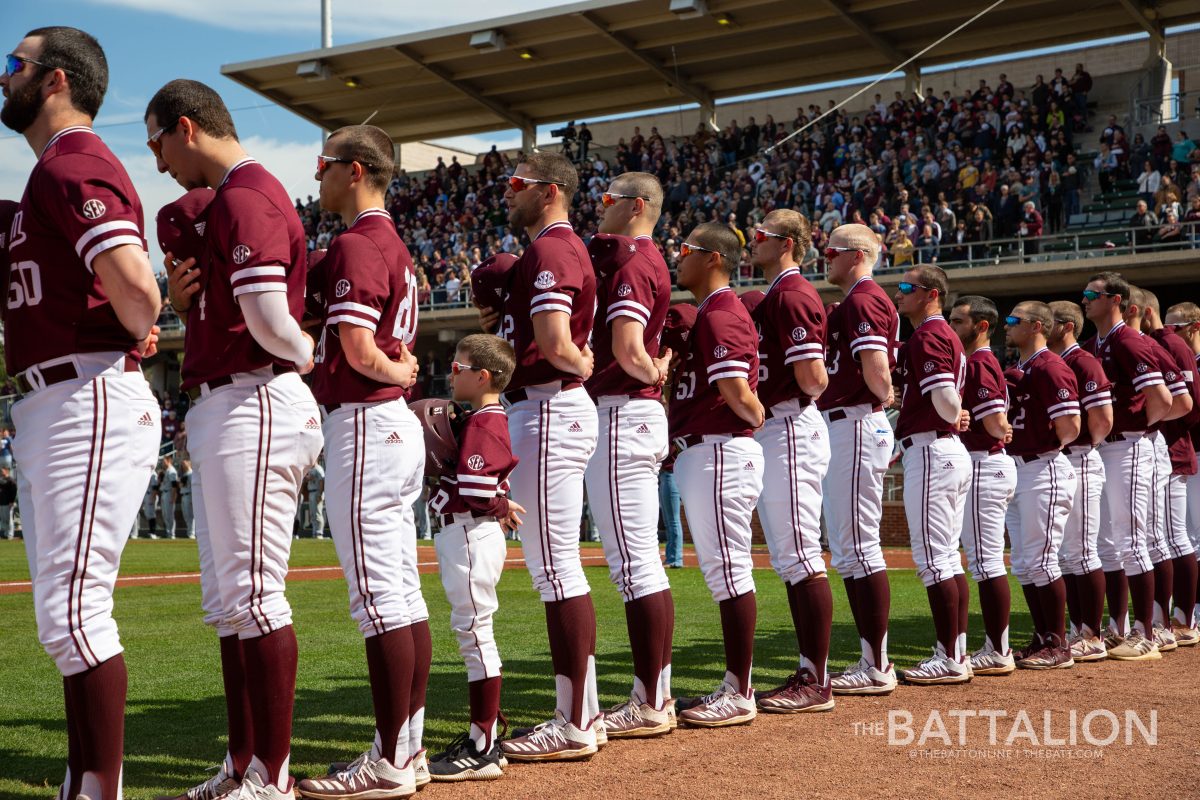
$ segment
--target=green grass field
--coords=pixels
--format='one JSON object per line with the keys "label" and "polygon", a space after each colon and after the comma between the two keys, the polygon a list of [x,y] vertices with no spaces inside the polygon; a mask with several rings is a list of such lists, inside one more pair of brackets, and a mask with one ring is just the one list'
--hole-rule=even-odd
{"label": "green grass field", "polygon": [[[130,672],[126,738],[125,797],[140,800],[193,784],[223,757],[224,709],[215,635],[200,622],[198,584],[123,588],[116,594],[116,612]],[[373,726],[361,635],[349,619],[344,581],[295,581],[289,588],[300,652],[291,772],[299,777],[323,771],[330,760],[354,757],[371,742]],[[0,595],[0,792],[3,798],[45,798],[62,779],[66,748],[60,677],[37,641],[31,594]],[[504,665],[503,708],[511,723],[521,725],[542,721],[553,711],[553,686],[542,611],[524,569],[508,569],[501,584],[497,636]],[[680,696],[711,691],[723,673],[718,612],[697,569],[670,571],[676,605],[674,692]],[[423,575],[424,594],[430,607],[434,654],[427,706],[425,744],[433,752],[466,726],[465,673],[448,623],[449,611],[437,574]],[[622,605],[603,568],[588,568],[599,621],[597,663],[602,706],[626,698],[632,678]],[[757,571],[759,617],[755,669],[755,685],[774,686],[795,668],[795,643],[783,586],[770,570]],[[891,572],[892,597],[891,654],[900,667],[926,656],[934,638],[925,592],[912,570]],[[196,571],[195,543],[137,541],[127,547],[123,575]],[[839,579],[831,575],[835,601],[832,667],[858,659],[859,646]],[[18,542],[0,542],[0,580],[28,580],[23,546]],[[336,565],[331,542],[297,541],[292,562],[294,566]],[[1023,639],[1031,627],[1027,616],[1013,614],[1014,642]],[[982,639],[977,611],[973,605],[971,647]]]}

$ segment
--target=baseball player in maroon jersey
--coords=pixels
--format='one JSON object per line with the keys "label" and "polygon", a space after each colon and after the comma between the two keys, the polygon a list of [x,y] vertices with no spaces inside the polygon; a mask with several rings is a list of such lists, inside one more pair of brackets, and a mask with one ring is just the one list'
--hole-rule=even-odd
{"label": "baseball player in maroon jersey", "polygon": [[[1157,296],[1148,290],[1135,287],[1134,292],[1140,302],[1142,331],[1156,341],[1168,355],[1177,380],[1167,379],[1173,402],[1171,418],[1163,423],[1155,436],[1157,492],[1156,503],[1157,533],[1151,547],[1151,557],[1155,564],[1155,638],[1162,651],[1174,650],[1178,645],[1172,623],[1172,596],[1176,607],[1191,610],[1195,603],[1196,556],[1186,525],[1186,482],[1188,473],[1195,468],[1195,453],[1189,431],[1200,422],[1200,396],[1194,355],[1181,337],[1163,323]],[[1182,416],[1176,416],[1180,408],[1188,409]]]}
{"label": "baseball player in maroon jersey", "polygon": [[810,247],[811,233],[808,220],[798,212],[783,209],[770,212],[755,230],[752,260],[770,283],[765,296],[751,312],[759,333],[758,394],[765,408],[766,423],[755,434],[768,465],[757,507],[774,569],[785,585],[799,652],[798,668],[780,687],[756,695],[759,708],[765,711],[788,713],[830,710],[835,705],[827,671],[832,623],[832,597],[820,544],[821,485],[830,459],[827,427],[814,402],[828,383],[824,362],[825,340],[825,310],[818,293],[799,271],[798,261]]}
{"label": "baseball player in maroon jersey", "polygon": [[1104,604],[1104,577],[1098,550],[1102,497],[1105,479],[1104,465],[1096,449],[1111,432],[1113,420],[1111,385],[1099,361],[1077,343],[1076,336],[1083,326],[1083,311],[1077,304],[1067,301],[1049,303],[1054,320],[1047,346],[1069,366],[1076,377],[1081,409],[1080,436],[1063,450],[1077,476],[1076,490],[1067,522],[1059,558],[1066,589],[1070,626],[1068,639],[1075,662],[1089,662],[1106,659],[1106,648],[1101,636]]}
{"label": "baseball player in maroon jersey", "polygon": [[288,770],[297,651],[284,584],[300,484],[321,450],[320,411],[298,373],[312,368],[313,340],[300,329],[306,274],[304,232],[288,195],[276,179],[242,150],[229,111],[215,91],[201,83],[180,79],[168,83],[152,97],[144,118],[159,171],[168,172],[186,189],[211,186],[217,191],[207,211],[204,251],[199,259],[177,262],[167,253],[170,295],[175,309],[187,317],[181,388],[193,398],[188,424],[204,619],[219,633],[229,730],[228,756],[217,774],[190,792],[192,797],[209,797],[240,788],[242,798],[291,798],[293,794]]}
{"label": "baseball player in maroon jersey", "polygon": [[517,464],[511,450],[507,419],[498,397],[514,371],[515,360],[511,346],[494,335],[476,334],[460,340],[451,368],[450,385],[456,401],[469,403],[473,410],[460,423],[455,473],[439,477],[439,489],[430,502],[431,510],[442,515],[442,526],[435,539],[441,580],[451,607],[451,624],[467,667],[470,727],[428,764],[434,781],[486,780],[500,777],[505,762],[497,739],[497,722],[500,712],[501,664],[493,633],[492,619],[498,608],[497,589],[507,552],[503,528],[518,528],[525,510],[507,498],[509,475]]}
{"label": "baseball player in maroon jersey", "polygon": [[[1200,308],[1193,303],[1185,302],[1169,307],[1164,319],[1164,327],[1174,330],[1193,355],[1193,363],[1200,370]],[[1186,525],[1196,556],[1200,560],[1200,456],[1196,457],[1191,466],[1179,464],[1176,468],[1180,474],[1186,477]],[[1188,598],[1194,598],[1195,594],[1189,594],[1186,587],[1176,586],[1172,627],[1177,641],[1181,646],[1191,646],[1200,640],[1200,634],[1197,630],[1197,615],[1195,602],[1191,615],[1181,605]],[[1194,451],[1200,453],[1200,424],[1195,424],[1190,427],[1189,435]],[[1176,569],[1177,582],[1181,571]],[[1193,383],[1194,391],[1200,387]]]}
{"label": "baseball player in maroon jersey", "polygon": [[680,721],[699,727],[718,727],[750,723],[757,714],[751,682],[756,609],[751,553],[751,517],[762,488],[764,460],[761,447],[751,434],[764,423],[763,407],[754,393],[758,380],[758,336],[749,314],[729,286],[730,275],[741,259],[741,242],[729,227],[716,223],[704,223],[691,232],[681,246],[676,283],[691,292],[700,305],[670,407],[671,440],[677,452],[674,470],[696,552],[708,588],[719,605],[727,671],[717,690],[707,696],[679,701]]}
{"label": "baseball player in maroon jersey", "polygon": [[[1004,557],[1004,520],[1016,487],[1016,467],[1004,447],[1013,434],[1007,418],[1008,394],[1002,368],[990,347],[991,335],[998,322],[998,313],[992,301],[976,294],[957,297],[948,321],[961,342],[966,360],[966,371],[961,402],[970,415],[970,425],[960,436],[971,460],[971,472],[960,536],[978,592],[985,633],[984,645],[969,657],[973,676],[1007,675],[1015,670],[1015,661],[1009,644],[1010,591]],[[959,609],[961,613],[967,590],[959,584]],[[966,634],[966,621],[960,615],[959,620]]]}
{"label": "baseball player in maroon jersey", "polygon": [[1017,466],[1017,488],[1005,522],[1010,536],[1013,572],[1021,586],[1035,626],[1031,644],[1016,655],[1017,667],[1031,669],[1060,669],[1075,666],[1065,632],[1066,592],[1058,556],[1078,481],[1061,448],[1077,440],[1081,429],[1076,377],[1069,367],[1046,346],[1046,333],[1053,327],[1053,316],[1047,304],[1034,301],[1020,302],[1006,318],[1006,342],[1019,350],[1020,362],[1006,374],[1010,385],[1012,440],[1008,448]]}
{"label": "baseball player in maroon jersey", "polygon": [[324,281],[319,293],[324,303],[322,329],[314,358],[313,393],[324,413],[326,504],[335,547],[348,584],[351,615],[364,636],[376,725],[374,745],[347,766],[327,776],[303,780],[297,786],[300,795],[328,800],[364,796],[401,796],[415,791],[422,709],[413,709],[412,694],[423,695],[431,654],[414,641],[428,638],[428,614],[417,577],[416,530],[412,507],[421,493],[425,461],[423,433],[405,401],[405,389],[415,383],[417,363],[408,350],[417,329],[416,286],[411,258],[384,206],[384,194],[394,169],[391,140],[382,129],[366,125],[341,128],[330,135],[316,164],[321,206],[349,224],[347,230],[334,239],[320,265]]}
{"label": "baseball player in maroon jersey", "polygon": [[896,434],[900,442],[904,472],[904,499],[912,552],[919,576],[925,585],[934,621],[936,640],[932,655],[916,667],[902,671],[906,682],[925,685],[964,683],[972,678],[966,648],[967,584],[958,551],[971,472],[971,460],[958,436],[966,362],[961,342],[940,312],[949,286],[944,270],[934,265],[922,265],[905,273],[894,298],[899,312],[913,325],[913,333],[900,349],[897,366],[902,388]]}
{"label": "baseball player in maroon jersey", "polygon": [[518,166],[505,194],[511,226],[526,231],[531,242],[512,270],[498,333],[514,347],[518,366],[501,400],[506,405],[513,452],[520,462],[511,475],[512,498],[528,512],[520,532],[526,564],[545,606],[557,697],[555,717],[527,734],[503,742],[505,754],[515,760],[561,760],[585,757],[596,752],[599,716],[595,677],[595,614],[579,554],[579,532],[583,509],[584,472],[597,442],[597,412],[582,383],[592,375],[593,357],[587,343],[595,310],[595,279],[587,250],[568,222],[569,207],[578,185],[578,175],[571,163],[558,154],[534,153]]}
{"label": "baseball player in maroon jersey", "polygon": [[650,237],[661,212],[663,192],[656,176],[634,171],[616,177],[602,196],[603,210],[598,233],[588,245],[596,278],[596,314],[592,330],[596,369],[585,385],[598,407],[599,446],[589,462],[585,476],[588,499],[603,545],[611,579],[624,601],[634,673],[630,698],[605,712],[603,722],[607,734],[615,739],[654,736],[671,731],[667,700],[671,696],[668,669],[674,621],[674,605],[658,545],[658,472],[668,452],[667,417],[660,398],[672,355],[669,350],[660,355],[660,338],[670,300],[671,282],[667,265]]}
{"label": "baseball player in maroon jersey", "polygon": [[893,453],[894,433],[882,409],[893,402],[891,373],[895,363],[899,322],[894,304],[870,276],[879,255],[879,241],[873,231],[861,224],[842,225],[832,232],[825,252],[829,281],[843,290],[844,299],[828,313],[826,362],[829,384],[817,401],[829,429],[831,459],[823,486],[823,502],[833,566],[842,577],[860,639],[862,659],[831,679],[834,694],[889,694],[896,686],[895,670],[887,657],[887,633],[890,592],[878,529],[882,518],[883,478]]}
{"label": "baseball player in maroon jersey", "polygon": [[127,673],[113,611],[113,593],[121,554],[157,458],[161,413],[139,368],[142,354],[153,351],[153,327],[162,301],[147,258],[141,203],[124,168],[91,127],[108,87],[108,68],[104,53],[93,36],[74,28],[52,27],[30,30],[9,55],[0,82],[5,98],[0,121],[24,137],[38,158],[9,227],[4,335],[7,367],[23,395],[10,412],[20,434],[14,441],[19,498],[39,639],[62,675],[68,735],[67,774],[57,796],[63,800],[120,800]]}
{"label": "baseball player in maroon jersey", "polygon": [[[1113,429],[1099,448],[1105,471],[1105,487],[1098,544],[1099,555],[1105,574],[1110,626],[1104,642],[1110,658],[1119,660],[1144,660],[1161,658],[1153,639],[1152,625],[1154,598],[1153,566],[1148,553],[1150,486],[1153,469],[1153,452],[1145,432],[1169,415],[1173,401],[1156,361],[1150,339],[1127,326],[1121,315],[1130,302],[1130,286],[1118,273],[1105,272],[1093,276],[1084,289],[1082,303],[1086,317],[1096,326],[1097,335],[1080,344],[1099,359],[1113,387]],[[1129,594],[1133,597],[1134,626],[1128,624]]]}

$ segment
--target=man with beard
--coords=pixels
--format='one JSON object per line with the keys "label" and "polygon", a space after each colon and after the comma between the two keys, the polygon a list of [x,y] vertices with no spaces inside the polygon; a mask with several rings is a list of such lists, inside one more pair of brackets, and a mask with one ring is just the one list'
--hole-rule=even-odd
{"label": "man with beard", "polygon": [[141,203],[123,167],[91,128],[108,86],[107,57],[91,35],[70,27],[48,27],[30,31],[9,56],[0,83],[6,97],[0,121],[24,136],[38,158],[12,223],[4,332],[8,371],[24,396],[11,410],[20,435],[14,441],[24,541],[30,568],[39,639],[63,677],[68,737],[67,773],[58,797],[66,799],[119,800],[121,793],[127,673],[112,609],[120,557],[157,458],[162,414],[139,368],[141,356],[153,353],[161,297],[147,258]]}

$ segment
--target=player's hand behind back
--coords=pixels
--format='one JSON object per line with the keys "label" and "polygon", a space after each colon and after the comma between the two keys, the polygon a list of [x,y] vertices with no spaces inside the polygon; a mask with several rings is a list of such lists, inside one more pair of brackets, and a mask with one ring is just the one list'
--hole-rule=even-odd
{"label": "player's hand behind back", "polygon": [[519,515],[527,512],[521,505],[510,499],[508,503],[508,513],[504,518],[500,519],[501,526],[508,531],[517,531],[523,521]]}
{"label": "player's hand behind back", "polygon": [[594,356],[590,346],[585,345],[581,350],[581,358],[579,376],[585,381],[591,377],[594,369]]}

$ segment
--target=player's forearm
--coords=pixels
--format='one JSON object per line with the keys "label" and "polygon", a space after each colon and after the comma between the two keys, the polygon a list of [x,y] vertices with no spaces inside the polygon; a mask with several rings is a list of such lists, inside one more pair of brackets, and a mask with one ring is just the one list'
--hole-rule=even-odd
{"label": "player's forearm", "polygon": [[659,371],[639,340],[636,347],[619,347],[614,344],[614,355],[619,365],[628,375],[645,384],[652,386],[658,384]]}
{"label": "player's forearm", "polygon": [[865,382],[868,388],[880,402],[885,402],[892,392],[892,381],[886,352],[877,350],[864,350],[861,357],[862,371]]}
{"label": "player's forearm", "polygon": [[586,371],[583,353],[569,338],[563,339],[551,336],[548,342],[537,341],[540,352],[556,369],[576,375],[583,375]]}
{"label": "player's forearm", "polygon": [[122,245],[99,254],[93,261],[93,268],[108,298],[119,321],[135,340],[141,341],[149,334],[161,311],[162,297],[145,253],[139,246]]}
{"label": "player's forearm", "polygon": [[750,390],[748,382],[743,378],[724,378],[717,381],[718,390],[728,407],[741,419],[754,428],[759,428],[763,424],[765,416],[763,406],[754,392]]}
{"label": "player's forearm", "polygon": [[1010,428],[1006,415],[1002,412],[996,412],[980,419],[980,421],[986,433],[993,438],[1001,440],[1005,438]]}
{"label": "player's forearm", "polygon": [[1058,417],[1053,420],[1056,436],[1058,437],[1061,447],[1067,446],[1078,438],[1081,428],[1081,421],[1078,415],[1073,414]]}
{"label": "player's forearm", "polygon": [[338,323],[338,334],[349,365],[355,371],[376,382],[402,386],[409,386],[412,382],[414,370],[413,359],[392,360],[376,345],[373,330],[345,321]]}
{"label": "player's forearm", "polygon": [[954,423],[958,421],[961,411],[961,399],[958,393],[952,386],[938,386],[930,392],[933,404],[939,416],[947,422]]}
{"label": "player's forearm", "polygon": [[1187,392],[1172,396],[1172,402],[1170,410],[1165,417],[1164,421],[1171,421],[1185,416],[1192,411],[1193,403],[1190,392]]}
{"label": "player's forearm", "polygon": [[285,293],[276,291],[243,294],[238,298],[249,331],[256,342],[269,353],[278,359],[292,363],[299,367],[306,365],[312,357],[311,340],[304,335],[298,323],[291,314]]}
{"label": "player's forearm", "polygon": [[1159,384],[1143,388],[1142,393],[1145,399],[1145,413],[1148,425],[1153,425],[1164,420],[1172,409],[1172,398],[1165,385]]}
{"label": "player's forearm", "polygon": [[810,398],[815,399],[821,395],[828,385],[828,375],[822,358],[799,360],[793,363],[793,371],[796,381],[802,392]]}
{"label": "player's forearm", "polygon": [[1111,432],[1113,425],[1113,410],[1111,405],[1094,406],[1088,410],[1088,431],[1090,440],[1093,445],[1097,445],[1103,442]]}

